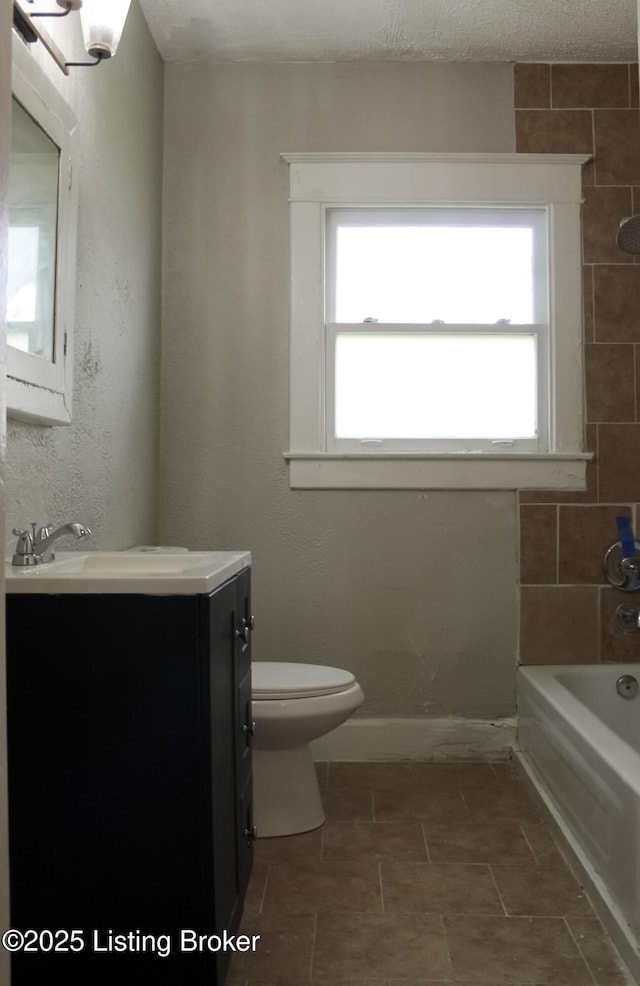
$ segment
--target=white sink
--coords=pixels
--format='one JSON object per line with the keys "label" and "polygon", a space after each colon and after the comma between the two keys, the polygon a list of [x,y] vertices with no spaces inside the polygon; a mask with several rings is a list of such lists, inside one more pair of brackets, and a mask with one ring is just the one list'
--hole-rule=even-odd
{"label": "white sink", "polygon": [[92,552],[57,552],[54,561],[31,567],[16,567],[7,562],[5,566],[6,593],[79,593],[94,594],[103,593],[174,594],[179,595],[208,593],[251,564],[250,552],[196,552],[178,553],[157,551],[145,553],[96,551]]}

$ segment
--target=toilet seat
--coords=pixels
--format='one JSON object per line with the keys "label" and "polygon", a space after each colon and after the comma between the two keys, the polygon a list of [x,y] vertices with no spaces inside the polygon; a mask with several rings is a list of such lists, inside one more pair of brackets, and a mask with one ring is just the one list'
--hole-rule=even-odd
{"label": "toilet seat", "polygon": [[252,662],[252,701],[279,700],[316,697],[341,693],[355,682],[354,675],[348,671],[331,667],[307,664],[280,662]]}

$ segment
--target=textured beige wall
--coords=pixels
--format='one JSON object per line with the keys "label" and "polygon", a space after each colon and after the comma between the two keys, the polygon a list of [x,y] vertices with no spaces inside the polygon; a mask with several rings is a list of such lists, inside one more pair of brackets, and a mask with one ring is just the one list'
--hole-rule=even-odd
{"label": "textured beige wall", "polygon": [[[512,69],[508,65],[363,63],[359,64],[167,66],[165,129],[165,200],[163,288],[163,370],[161,424],[161,540],[198,548],[249,548],[254,559],[255,658],[336,664],[354,670],[368,697],[361,714],[382,716],[455,715],[498,717],[514,711],[516,634],[516,497],[509,493],[385,491],[290,491],[283,453],[288,447],[288,169],[278,156],[282,151],[510,151],[514,150]],[[460,266],[474,261],[461,249]]]}
{"label": "textured beige wall", "polygon": [[[0,545],[4,537],[5,503],[4,483],[5,443],[4,392],[6,322],[5,318],[6,304],[5,300],[7,223],[6,190],[9,148],[9,141],[1,140],[0,145]],[[5,641],[4,632],[0,636],[0,931],[9,927],[8,831],[7,806],[7,774],[5,664]],[[10,0],[0,0],[0,134],[7,134],[10,126],[10,104],[11,82],[10,76],[11,10]],[[9,985],[10,971],[9,954],[0,948],[0,983]],[[5,611],[4,588],[4,571],[0,575],[0,618],[3,628]]]}
{"label": "textured beige wall", "polygon": [[[157,534],[157,459],[160,332],[160,273],[163,67],[137,3],[133,4],[116,58],[93,69],[74,68],[66,79],[40,48],[34,55],[75,111],[79,121],[79,151],[76,174],[79,185],[79,210],[74,385],[74,420],[70,427],[40,427],[9,420],[6,517],[8,528],[35,520],[55,523],[80,519],[94,528],[94,545],[111,549],[154,540]],[[83,57],[78,16],[50,25],[66,54]]]}

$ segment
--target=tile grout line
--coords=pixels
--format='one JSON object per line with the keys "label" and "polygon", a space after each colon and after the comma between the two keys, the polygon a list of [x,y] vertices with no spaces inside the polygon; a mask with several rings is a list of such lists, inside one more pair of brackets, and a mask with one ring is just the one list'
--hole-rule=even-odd
{"label": "tile grout line", "polygon": [[[598,316],[596,310],[596,264],[591,264],[591,329],[594,344],[598,342]],[[586,424],[587,411],[586,404],[586,395],[587,387],[585,382],[585,426]]]}
{"label": "tile grout line", "polygon": [[555,573],[556,577],[556,584],[560,585],[560,504],[556,504],[556,511],[555,521],[556,527],[556,549],[555,556],[556,569]]}
{"label": "tile grout line", "polygon": [[600,663],[602,660],[602,613],[603,599],[602,592],[606,587],[601,585],[597,587],[597,598],[595,615],[596,629],[596,655],[597,659],[596,663]]}
{"label": "tile grout line", "polygon": [[[595,293],[595,264],[591,264],[591,298],[592,320],[593,343],[597,343],[597,317]],[[619,265],[623,267],[627,265]]]}
{"label": "tile grout line", "polygon": [[563,920],[568,933],[576,948],[594,984],[597,984],[598,981],[589,963],[584,955],[579,943],[574,933],[566,916],[563,916],[562,920]]}
{"label": "tile grout line", "polygon": [[313,916],[314,919],[311,946],[309,964],[309,981],[311,981],[313,977],[313,967],[315,956],[317,934],[318,912],[316,911]]}
{"label": "tile grout line", "polygon": [[490,874],[499,899],[500,903],[503,908],[505,918],[509,916],[501,893],[494,873],[492,868],[494,864],[488,863],[487,866]]}
{"label": "tile grout line", "polygon": [[383,914],[385,913],[384,900],[384,895],[382,873],[382,860],[378,859],[378,871],[380,891],[381,905],[381,910]]}
{"label": "tile grout line", "polygon": [[476,824],[476,819],[473,812],[472,807],[468,803],[465,797],[463,788],[458,788],[458,792],[462,801],[464,807],[466,811],[468,818],[465,822]]}
{"label": "tile grout line", "polygon": [[[577,113],[591,113],[595,110],[604,111],[622,112],[638,108],[620,105],[610,106],[601,106],[586,105],[582,106],[554,106],[550,107],[538,106],[522,106],[514,107],[515,112],[536,113],[562,112]],[[548,152],[539,152],[543,154]]]}
{"label": "tile grout line", "polygon": [[[593,346],[638,346],[636,339],[599,339],[594,343],[589,344]],[[633,421],[626,420],[616,421],[604,421],[600,422],[594,421],[587,421],[586,424],[591,425],[597,424],[614,425],[624,425],[633,424]],[[619,267],[626,267],[626,264],[618,264]],[[609,268],[615,266],[614,264],[608,264]],[[588,264],[584,266],[592,266],[594,265]]]}
{"label": "tile grout line", "polygon": [[600,503],[600,476],[599,453],[599,424],[595,423],[595,449],[594,454],[596,465],[596,485],[595,494],[597,503]]}
{"label": "tile grout line", "polygon": [[534,863],[540,867],[540,862],[527,835],[524,825],[521,822],[518,826],[523,836],[532,855]]}
{"label": "tile grout line", "polygon": [[451,954],[448,936],[444,920],[444,915],[441,911],[439,915],[446,951],[447,959],[451,976],[453,978],[453,967],[451,959]]}
{"label": "tile grout line", "polygon": [[267,871],[263,890],[260,901],[260,905],[258,911],[259,914],[262,914],[269,880],[272,863],[269,860],[267,863]]}
{"label": "tile grout line", "polygon": [[424,821],[421,821],[420,824],[421,829],[427,857],[427,862],[430,863],[432,862],[429,850],[429,847],[425,828]]}
{"label": "tile grout line", "polygon": [[633,352],[633,370],[634,392],[634,418],[635,422],[638,422],[638,392],[637,369],[637,345],[632,342]]}

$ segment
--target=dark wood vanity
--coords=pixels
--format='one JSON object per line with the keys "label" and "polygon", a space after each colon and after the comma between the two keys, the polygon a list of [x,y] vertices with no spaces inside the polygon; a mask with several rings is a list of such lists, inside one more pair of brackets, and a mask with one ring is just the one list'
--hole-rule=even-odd
{"label": "dark wood vanity", "polygon": [[[215,950],[217,936],[237,934],[253,853],[251,782],[250,570],[246,568],[208,594],[184,595],[10,593],[7,597],[8,709],[11,894],[12,926],[22,931],[81,932],[72,940],[39,938],[36,952],[17,951],[12,960],[12,986],[42,986],[49,981],[86,986],[153,984],[222,986],[233,951]],[[193,949],[193,935],[181,940],[184,930],[210,939]]]}

